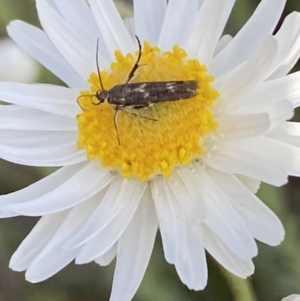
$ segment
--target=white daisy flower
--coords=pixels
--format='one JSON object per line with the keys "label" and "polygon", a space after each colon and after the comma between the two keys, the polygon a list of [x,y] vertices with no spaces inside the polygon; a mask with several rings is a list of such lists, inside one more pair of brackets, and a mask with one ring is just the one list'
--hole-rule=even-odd
{"label": "white daisy flower", "polygon": [[296,294],[292,295],[291,295],[282,299],[282,301],[300,301],[300,295],[294,295]]}
{"label": "white daisy flower", "polygon": [[[141,281],[149,261],[158,227],[162,237],[165,258],[169,263],[174,264],[180,278],[190,289],[201,290],[207,285],[206,250],[225,268],[239,277],[246,278],[254,272],[253,257],[257,255],[256,239],[274,247],[283,240],[284,230],[278,218],[255,196],[261,181],[277,186],[285,184],[289,175],[300,176],[300,126],[286,121],[293,116],[293,109],[300,104],[300,73],[286,75],[300,57],[300,14],[293,13],[287,17],[278,33],[272,36],[285,4],[286,0],[263,0],[249,20],[234,38],[221,36],[235,0],[169,0],[134,0],[134,18],[123,21],[111,0],[53,0],[36,0],[38,13],[43,31],[20,21],[12,22],[8,28],[9,34],[20,46],[65,82],[68,87],[11,83],[0,83],[0,99],[12,104],[1,106],[0,132],[0,156],[5,160],[31,166],[62,166],[59,170],[25,189],[0,197],[0,217],[23,216],[43,216],[12,257],[10,267],[17,271],[26,271],[26,280],[33,282],[43,281],[74,260],[78,265],[95,261],[101,265],[107,265],[116,257],[116,265],[110,301],[130,301]],[[140,65],[128,83],[142,83],[126,87],[139,88],[124,97],[124,85],[139,56],[136,35],[142,45]],[[171,88],[165,89],[174,80],[177,89],[180,85],[180,98],[173,101],[160,101],[174,94]],[[143,86],[143,83],[164,82],[161,94],[154,93],[154,86]],[[116,103],[123,99],[125,103],[150,105],[143,108],[131,109]],[[97,57],[100,75],[97,71],[96,58],[97,39],[99,47]],[[103,88],[109,98],[102,102]]]}

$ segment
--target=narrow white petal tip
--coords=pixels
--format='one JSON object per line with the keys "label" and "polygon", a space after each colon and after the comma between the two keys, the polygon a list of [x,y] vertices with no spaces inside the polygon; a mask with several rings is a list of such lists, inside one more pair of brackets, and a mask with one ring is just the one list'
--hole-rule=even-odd
{"label": "narrow white petal tip", "polygon": [[207,285],[208,279],[208,275],[206,274],[201,280],[199,279],[195,281],[195,279],[189,283],[184,282],[186,286],[187,286],[189,290],[200,291],[205,289]]}
{"label": "narrow white petal tip", "polygon": [[207,285],[208,280],[207,276],[204,282],[203,280],[203,283],[199,283],[196,287],[190,289],[192,289],[196,291],[200,291],[205,289]]}
{"label": "narrow white petal tip", "polygon": [[294,295],[291,295],[282,299],[282,301],[300,301],[300,295],[292,294]]}
{"label": "narrow white petal tip", "polygon": [[258,254],[258,248],[256,243],[254,239],[253,242],[254,242],[252,246],[250,251],[250,245],[249,247],[248,245],[249,249],[247,250],[244,249],[242,253],[242,251],[237,252],[236,255],[239,259],[244,260],[248,260],[253,258],[257,256]]}
{"label": "narrow white petal tip", "polygon": [[[9,264],[9,268],[13,270],[14,271],[19,272],[21,272],[27,269],[23,267],[22,266],[22,260],[20,263],[20,257],[17,251],[11,256]],[[20,256],[23,257],[25,256]]]}
{"label": "narrow white petal tip", "polygon": [[25,275],[25,279],[29,282],[34,283],[38,283],[45,280],[46,279],[44,279],[40,277],[39,278],[37,274],[30,271],[30,270],[28,271],[27,271]]}
{"label": "narrow white petal tip", "polygon": [[18,264],[13,258],[14,257],[12,257],[9,263],[9,268],[14,271],[19,272],[21,272],[25,270],[21,268]]}
{"label": "narrow white petal tip", "polygon": [[279,227],[276,233],[272,235],[272,239],[271,237],[267,244],[271,246],[275,246],[273,247],[280,245],[283,241],[285,237],[285,232],[284,228],[282,224],[279,225],[281,225],[280,229]]}
{"label": "narrow white petal tip", "polygon": [[89,263],[89,261],[86,261],[85,258],[79,255],[80,256],[77,256],[75,260],[75,264],[80,265]]}

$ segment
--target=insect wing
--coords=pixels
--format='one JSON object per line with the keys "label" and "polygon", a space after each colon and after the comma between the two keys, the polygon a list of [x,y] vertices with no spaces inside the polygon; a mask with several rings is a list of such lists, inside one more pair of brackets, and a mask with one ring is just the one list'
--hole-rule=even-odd
{"label": "insect wing", "polygon": [[188,99],[193,97],[197,95],[198,83],[197,81],[171,81],[169,82],[155,82],[139,83],[135,83],[129,84],[129,93],[133,102],[133,103],[137,104],[144,99],[144,102],[148,104],[179,100],[184,99]]}

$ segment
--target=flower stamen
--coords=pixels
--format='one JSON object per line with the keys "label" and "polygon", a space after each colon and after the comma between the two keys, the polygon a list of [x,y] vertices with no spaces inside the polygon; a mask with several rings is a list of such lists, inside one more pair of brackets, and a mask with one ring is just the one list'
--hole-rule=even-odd
{"label": "flower stamen", "polygon": [[[197,81],[198,89],[195,96],[188,99],[182,99],[174,101],[165,101],[153,104],[139,109],[119,108],[105,101],[98,105],[93,104],[92,98],[100,92],[98,73],[92,73],[89,80],[91,87],[90,91],[82,91],[79,102],[83,110],[78,116],[79,137],[78,144],[79,149],[86,148],[88,160],[100,159],[102,166],[118,171],[125,177],[135,176],[142,180],[147,180],[156,175],[170,176],[175,166],[189,163],[203,154],[203,137],[208,133],[217,129],[217,124],[214,119],[211,107],[214,101],[218,97],[218,93],[211,85],[214,78],[208,74],[205,66],[195,59],[187,59],[185,51],[176,44],[171,51],[164,52],[157,47],[152,47],[149,42],[145,42],[143,48],[140,67],[129,83],[142,83],[180,81]],[[108,91],[117,85],[124,84],[136,61],[136,56],[130,53],[125,56],[119,51],[115,51],[116,61],[111,64],[111,70],[101,72],[102,85]]]}

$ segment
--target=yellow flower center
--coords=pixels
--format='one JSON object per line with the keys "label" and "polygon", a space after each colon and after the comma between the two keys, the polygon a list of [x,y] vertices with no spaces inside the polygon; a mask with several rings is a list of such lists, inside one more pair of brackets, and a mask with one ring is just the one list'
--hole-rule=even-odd
{"label": "yellow flower center", "polygon": [[[91,86],[90,91],[82,91],[78,100],[83,112],[77,116],[79,132],[78,149],[86,149],[88,160],[98,159],[103,166],[120,172],[124,178],[134,176],[142,180],[147,180],[157,175],[169,176],[176,166],[189,164],[193,160],[202,156],[204,152],[203,144],[205,136],[209,133],[216,130],[217,126],[211,108],[212,104],[219,94],[211,85],[214,78],[207,73],[207,68],[196,59],[188,59],[185,51],[176,44],[171,51],[163,52],[159,47],[151,47],[150,42],[145,42],[143,47],[140,65],[130,83],[147,83],[146,90],[143,98],[137,99],[139,103],[147,101],[147,89],[151,89],[151,82],[187,81],[192,80],[198,82],[197,96],[187,99],[179,99],[175,101],[165,101],[157,103],[138,109],[123,107],[116,112],[115,108],[107,101],[100,103],[96,96],[101,87],[97,73],[92,73],[89,79]],[[115,51],[116,61],[111,64],[111,69],[107,71],[101,71],[101,77],[104,89],[108,91],[117,85],[124,84],[136,61],[138,53],[124,55],[119,51]],[[168,93],[167,89],[164,94]]]}

